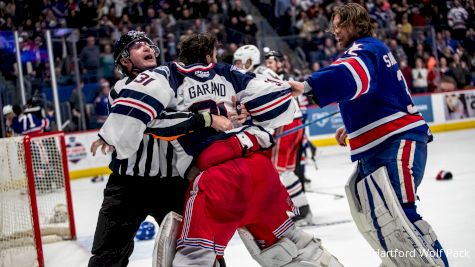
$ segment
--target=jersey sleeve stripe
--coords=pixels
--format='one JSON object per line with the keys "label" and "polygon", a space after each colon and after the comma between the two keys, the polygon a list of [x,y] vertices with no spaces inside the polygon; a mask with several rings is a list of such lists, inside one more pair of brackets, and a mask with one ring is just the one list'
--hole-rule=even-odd
{"label": "jersey sleeve stripe", "polygon": [[381,125],[400,118],[408,114],[403,112],[402,112],[398,112],[391,115],[384,117],[365,126],[348,134],[348,138],[352,139],[375,128]]}
{"label": "jersey sleeve stripe", "polygon": [[273,109],[285,103],[285,101],[287,101],[292,98],[292,95],[290,94],[286,95],[288,96],[281,97],[272,102],[264,107],[254,110],[252,110],[250,111],[251,115],[259,115],[266,112],[271,109]]}
{"label": "jersey sleeve stripe", "polygon": [[369,73],[367,68],[362,60],[356,57],[352,57],[348,58],[344,58],[337,61],[333,64],[342,64],[350,70],[354,79],[357,84],[357,90],[355,94],[351,99],[355,99],[368,92],[370,79]]}
{"label": "jersey sleeve stripe", "polygon": [[150,114],[141,109],[139,109],[125,105],[118,105],[113,108],[111,115],[112,114],[119,114],[134,118],[140,120],[142,123],[147,124],[151,119]]}
{"label": "jersey sleeve stripe", "polygon": [[271,109],[268,109],[263,112],[261,112],[257,115],[251,113],[252,117],[255,121],[260,122],[267,121],[273,119],[286,112],[292,103],[290,100],[292,98],[288,98],[287,101],[286,101],[281,104],[277,106],[275,106]]}
{"label": "jersey sleeve stripe", "polygon": [[290,88],[289,90],[285,90],[276,92],[272,92],[265,95],[260,96],[247,102],[246,106],[251,114],[257,114],[273,107],[291,98],[292,97]]}
{"label": "jersey sleeve stripe", "polygon": [[[144,103],[142,103],[133,99],[127,98],[119,98],[113,102],[112,107],[112,113],[117,113],[116,108],[118,106],[128,106],[128,107],[137,109],[145,113],[150,117],[150,121],[157,117],[157,113],[156,112],[153,108],[148,105]],[[124,114],[122,115],[126,115],[128,114]]]}
{"label": "jersey sleeve stripe", "polygon": [[145,93],[129,89],[124,89],[120,91],[119,98],[114,99],[114,101],[119,99],[120,98],[126,98],[126,99],[135,101],[135,103],[141,103],[145,105],[149,108],[153,110],[155,114],[159,114],[164,108],[163,104],[157,99],[150,95]]}
{"label": "jersey sleeve stripe", "polygon": [[399,118],[384,124],[378,126],[356,137],[350,139],[350,146],[353,151],[375,141],[386,136],[390,135],[394,132],[416,122],[423,121],[421,122],[425,123],[421,115],[406,115],[406,116]]}

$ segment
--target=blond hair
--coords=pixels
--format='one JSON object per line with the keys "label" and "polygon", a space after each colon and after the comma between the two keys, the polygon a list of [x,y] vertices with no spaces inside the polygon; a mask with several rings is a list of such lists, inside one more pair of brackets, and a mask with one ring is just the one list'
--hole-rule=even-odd
{"label": "blond hair", "polygon": [[[340,21],[338,27],[349,27],[353,26],[357,32],[358,37],[365,37],[372,36],[372,32],[373,28],[371,22],[369,14],[366,9],[362,6],[356,3],[349,3],[344,5],[336,7],[330,21],[333,22],[334,17],[338,14],[340,17]],[[333,25],[331,22],[329,32],[334,32]]]}

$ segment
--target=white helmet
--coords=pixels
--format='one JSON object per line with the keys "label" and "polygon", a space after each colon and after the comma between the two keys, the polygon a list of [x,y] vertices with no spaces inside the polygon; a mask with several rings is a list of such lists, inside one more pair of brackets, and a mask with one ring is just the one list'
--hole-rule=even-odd
{"label": "white helmet", "polygon": [[5,105],[3,108],[3,115],[7,115],[8,114],[13,113],[13,110],[11,105]]}
{"label": "white helmet", "polygon": [[252,45],[244,45],[237,49],[234,54],[234,61],[238,60],[242,60],[241,61],[243,65],[248,61],[246,60],[251,59],[253,65],[249,68],[251,68],[256,65],[260,65],[260,52],[258,48],[256,46]]}

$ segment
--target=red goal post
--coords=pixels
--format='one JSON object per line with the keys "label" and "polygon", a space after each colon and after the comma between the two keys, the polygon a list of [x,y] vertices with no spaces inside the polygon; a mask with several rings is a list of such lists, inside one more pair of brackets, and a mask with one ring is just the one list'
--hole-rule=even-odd
{"label": "red goal post", "polygon": [[76,237],[69,175],[64,133],[60,132],[31,135],[0,139],[0,206],[0,267],[7,266],[44,266],[43,249],[43,244],[57,241],[75,239]]}

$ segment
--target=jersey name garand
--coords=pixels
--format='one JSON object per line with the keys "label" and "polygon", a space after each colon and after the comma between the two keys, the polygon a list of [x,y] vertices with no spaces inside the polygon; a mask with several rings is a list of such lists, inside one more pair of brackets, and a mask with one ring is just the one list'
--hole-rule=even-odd
{"label": "jersey name garand", "polygon": [[344,53],[342,57],[333,62],[330,66],[323,68],[308,78],[307,82],[312,88],[314,97],[317,104],[322,107],[334,102],[338,102],[345,127],[348,133],[352,160],[357,160],[374,152],[388,141],[400,138],[418,141],[428,141],[431,137],[428,126],[413,104],[405,79],[389,49],[382,42],[370,37],[357,39]]}
{"label": "jersey name garand", "polygon": [[[213,128],[205,128],[180,137],[170,143],[174,144],[177,160],[176,164],[181,175],[185,175],[194,157],[198,154],[213,141],[225,138],[230,135],[245,131],[256,136],[261,146],[265,148],[271,146],[273,142],[272,137],[265,129],[271,129],[291,122],[295,108],[291,103],[292,96],[290,87],[286,82],[269,80],[263,77],[256,77],[254,73],[245,72],[231,65],[222,63],[205,65],[199,64],[184,66],[177,63],[169,63],[168,65],[157,68],[153,71],[167,78],[169,88],[176,93],[176,104],[175,109],[179,111],[190,111],[196,113],[205,111],[213,114],[226,116],[233,108],[232,97],[235,96],[238,101],[245,106],[250,113],[253,125],[240,127],[227,132],[218,133]],[[160,122],[153,127],[160,128]]]}
{"label": "jersey name garand", "polygon": [[[116,83],[116,96],[111,101],[110,115],[99,132],[99,136],[106,142],[115,147],[117,159],[122,160],[134,156],[143,140],[143,132],[152,133],[158,136],[162,136],[164,132],[169,141],[174,132],[179,135],[170,143],[174,145],[172,165],[177,167],[180,175],[184,176],[194,157],[204,149],[207,145],[215,140],[224,138],[239,131],[246,131],[256,135],[262,147],[268,147],[272,145],[272,138],[264,128],[271,129],[291,122],[295,108],[290,101],[292,97],[290,87],[287,83],[271,81],[257,78],[251,73],[245,73],[230,65],[221,63],[205,65],[200,64],[183,67],[175,62],[140,73],[133,81],[124,79]],[[180,128],[190,118],[184,115],[176,116],[171,119],[162,117],[165,111],[183,111],[195,113],[206,112],[219,115],[226,115],[232,108],[232,96],[236,96],[237,100],[244,104],[251,115],[254,125],[237,128],[225,133],[219,133],[211,128],[199,129],[180,137]]]}

